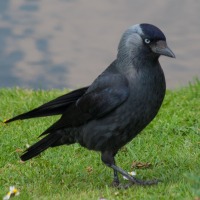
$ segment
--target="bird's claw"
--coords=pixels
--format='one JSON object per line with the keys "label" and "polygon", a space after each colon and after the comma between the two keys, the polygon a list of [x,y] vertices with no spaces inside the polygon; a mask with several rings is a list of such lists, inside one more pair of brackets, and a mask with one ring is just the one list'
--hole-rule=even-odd
{"label": "bird's claw", "polygon": [[127,184],[120,184],[120,182],[113,181],[111,184],[111,186],[119,189],[127,189],[134,185],[146,186],[155,185],[159,183],[160,182],[162,181],[156,179],[154,180],[144,180],[146,181],[138,179],[137,180],[134,176],[133,179],[134,180],[132,180]]}
{"label": "bird's claw", "polygon": [[118,181],[113,180],[113,182],[111,184],[112,187],[117,187],[118,188],[120,184],[120,182]]}
{"label": "bird's claw", "polygon": [[131,184],[142,185],[142,186],[155,185],[159,183],[160,182],[162,181],[156,179],[152,180],[141,180],[136,178],[132,176],[131,175],[132,179],[130,180],[129,180]]}

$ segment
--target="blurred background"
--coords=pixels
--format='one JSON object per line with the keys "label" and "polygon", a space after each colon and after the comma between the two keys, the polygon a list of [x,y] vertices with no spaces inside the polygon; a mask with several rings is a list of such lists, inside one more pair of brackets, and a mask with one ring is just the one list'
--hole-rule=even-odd
{"label": "blurred background", "polygon": [[64,88],[75,88],[88,85],[114,60],[116,56],[118,43],[123,32],[131,25],[144,22],[153,24],[159,27],[165,34],[167,38],[168,44],[175,54],[177,59],[161,57],[160,62],[161,62],[166,76],[167,86],[170,90],[185,85],[195,77],[200,77],[200,0],[170,0],[166,1],[162,0],[155,0],[151,2],[147,0],[104,0],[98,1],[84,0],[1,0],[0,2],[0,87],[12,87],[19,86],[25,88],[39,89]]}

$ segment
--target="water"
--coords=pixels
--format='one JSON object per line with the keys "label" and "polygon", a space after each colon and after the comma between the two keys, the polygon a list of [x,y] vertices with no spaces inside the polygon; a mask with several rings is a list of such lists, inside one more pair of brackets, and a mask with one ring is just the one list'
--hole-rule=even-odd
{"label": "water", "polygon": [[145,0],[103,0],[99,1],[83,0],[59,0],[55,1],[51,0],[0,0],[0,87],[11,87],[18,86],[27,88],[40,89],[62,88],[66,87],[71,88],[75,88],[90,84],[116,57],[118,43],[121,35],[127,27],[137,23],[146,22],[154,24],[163,30],[167,38],[170,47],[176,55],[176,59],[161,57],[161,61],[166,77],[168,88],[175,88],[185,85],[195,77],[200,77],[200,1],[196,0],[192,0],[188,1],[184,0],[168,1],[155,0],[152,2]]}

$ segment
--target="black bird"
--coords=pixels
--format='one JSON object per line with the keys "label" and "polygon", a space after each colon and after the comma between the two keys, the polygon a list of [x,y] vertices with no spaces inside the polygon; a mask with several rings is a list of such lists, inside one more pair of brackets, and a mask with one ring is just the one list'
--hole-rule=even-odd
{"label": "black bird", "polygon": [[118,172],[124,176],[133,184],[148,185],[157,183],[157,180],[147,181],[138,180],[116,165],[114,158],[120,148],[129,142],[151,122],[158,112],[164,98],[166,87],[164,74],[158,60],[161,55],[175,58],[174,53],[168,48],[165,36],[160,29],[150,24],[143,23],[132,26],[126,30],[121,39],[119,44],[117,57],[103,73],[97,77],[95,81],[89,86],[71,92],[55,99],[35,109],[6,121],[6,123],[16,120],[55,115],[62,114],[61,118],[39,136],[45,136],[35,144],[28,148],[21,158],[24,161],[33,158],[48,148],[63,145],[69,145],[74,143],[78,143],[87,149],[101,152],[101,159],[106,165],[114,170],[114,185],[119,186]]}

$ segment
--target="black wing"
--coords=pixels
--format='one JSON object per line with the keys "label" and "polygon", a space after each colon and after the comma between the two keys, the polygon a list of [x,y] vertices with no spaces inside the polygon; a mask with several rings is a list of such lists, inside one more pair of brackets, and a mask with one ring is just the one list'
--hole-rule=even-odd
{"label": "black wing", "polygon": [[76,101],[76,103],[71,105],[65,112],[59,120],[45,131],[42,135],[52,132],[59,129],[70,127],[76,127],[82,125],[88,121],[93,119],[97,119],[103,117],[111,112],[123,103],[128,98],[129,94],[129,88],[127,79],[122,75],[118,73],[112,74],[114,73],[104,73],[97,78],[94,82],[88,89],[84,95]]}
{"label": "black wing", "polygon": [[42,105],[41,106],[30,111],[19,115],[13,118],[6,121],[4,122],[7,123],[17,120],[21,120],[31,118],[48,116],[55,115],[63,114],[69,105],[74,102],[84,94],[88,88],[89,87],[83,87],[85,88],[81,88],[68,93]]}
{"label": "black wing", "polygon": [[98,79],[97,83],[94,83],[87,91],[76,103],[77,107],[84,113],[87,113],[93,116],[93,118],[100,118],[112,111],[112,110],[116,108],[126,100],[129,95],[129,89],[128,82],[126,78],[120,74],[110,74],[104,75]]}

